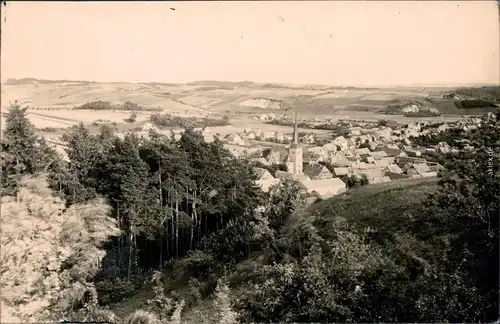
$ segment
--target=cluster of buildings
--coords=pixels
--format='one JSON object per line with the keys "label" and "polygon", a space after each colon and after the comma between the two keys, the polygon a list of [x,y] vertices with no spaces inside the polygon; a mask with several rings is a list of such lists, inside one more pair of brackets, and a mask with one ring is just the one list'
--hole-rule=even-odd
{"label": "cluster of buildings", "polygon": [[442,142],[433,147],[419,147],[413,144],[409,137],[416,137],[426,133],[443,131],[450,127],[462,127],[467,130],[477,126],[477,121],[473,119],[457,122],[452,125],[444,123],[437,128],[429,128],[423,127],[431,123],[414,123],[402,126],[396,123],[382,126],[371,123],[359,123],[349,126],[349,134],[345,136],[339,136],[320,146],[315,143],[313,134],[304,135],[299,141],[297,122],[295,117],[294,129],[292,137],[292,144],[287,146],[273,145],[266,148],[250,144],[253,137],[248,137],[252,132],[247,131],[241,134],[230,134],[224,138],[226,147],[237,156],[247,155],[254,161],[263,166],[278,165],[286,165],[287,171],[276,171],[274,175],[265,168],[255,168],[256,183],[265,191],[284,179],[293,179],[301,183],[308,192],[323,197],[333,196],[346,191],[347,187],[344,181],[347,177],[366,178],[370,184],[383,183],[404,179],[435,177],[443,167],[435,162],[427,161],[423,156],[436,152],[447,153],[456,150],[446,143]]}

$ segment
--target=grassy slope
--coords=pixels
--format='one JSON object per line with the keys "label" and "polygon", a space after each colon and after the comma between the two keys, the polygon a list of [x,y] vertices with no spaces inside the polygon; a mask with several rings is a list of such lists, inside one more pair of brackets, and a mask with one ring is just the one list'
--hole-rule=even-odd
{"label": "grassy slope", "polygon": [[407,232],[411,217],[421,212],[421,203],[427,194],[437,189],[437,178],[425,178],[421,179],[402,180],[389,183],[371,185],[353,190],[341,195],[320,202],[310,206],[303,216],[312,215],[316,216],[316,224],[323,237],[328,237],[328,229],[335,221],[344,220],[361,230],[367,227],[383,232],[397,232],[402,233]]}

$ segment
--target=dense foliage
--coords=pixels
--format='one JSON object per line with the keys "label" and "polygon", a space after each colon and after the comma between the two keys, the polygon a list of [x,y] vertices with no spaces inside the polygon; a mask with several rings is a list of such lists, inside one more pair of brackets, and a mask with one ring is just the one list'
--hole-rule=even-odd
{"label": "dense foliage", "polygon": [[[297,123],[298,127],[301,129],[311,129],[326,130],[330,130],[334,136],[346,136],[350,133],[347,125],[340,123],[326,123],[318,124],[307,122],[302,121]],[[284,120],[277,119],[269,121],[265,123],[270,124],[284,126],[288,126],[292,127],[294,123],[289,120]]]}
{"label": "dense foliage", "polygon": [[456,94],[464,96],[471,98],[475,98],[496,103],[500,103],[500,86],[484,86],[482,87],[478,87],[460,88],[455,90]]}
{"label": "dense foliage", "polygon": [[133,111],[161,111],[161,108],[150,108],[144,107],[136,103],[130,101],[126,101],[122,104],[113,104],[108,101],[97,100],[97,101],[88,102],[74,108],[74,109],[89,110],[110,110]]}
{"label": "dense foliage", "polygon": [[[120,321],[101,306],[118,302],[146,284],[153,295],[143,309],[130,311],[122,323],[158,323],[315,322],[491,322],[498,318],[498,244],[500,124],[498,117],[485,119],[477,129],[452,129],[442,135],[468,141],[468,148],[457,145],[459,152],[443,154],[447,169],[431,190],[425,182],[418,191],[409,184],[355,187],[343,195],[308,206],[303,186],[287,179],[264,193],[253,183],[252,163],[233,157],[218,139],[207,144],[201,134],[188,127],[179,139],[152,131],[146,139],[130,133],[121,138],[105,127],[94,135],[82,124],[70,128],[63,137],[69,161],[65,162],[36,135],[23,109],[15,105],[9,112],[2,142],[2,233],[0,266],[2,273],[2,322],[54,320],[93,321]],[[206,298],[212,299],[208,312],[189,322],[189,312],[202,306]],[[181,283],[189,291],[176,293],[165,287],[174,282]],[[151,283],[146,283],[149,269],[154,271]]]}
{"label": "dense foliage", "polygon": [[438,112],[433,111],[429,110],[418,110],[420,111],[410,112],[405,112],[404,115],[406,117],[436,117],[440,116],[440,113]]}
{"label": "dense foliage", "polygon": [[465,109],[484,108],[490,108],[488,107],[496,108],[497,106],[491,102],[485,100],[479,99],[467,99],[469,100],[464,100],[456,101],[455,104],[459,109]]}
{"label": "dense foliage", "polygon": [[189,117],[185,117],[173,116],[169,114],[154,114],[150,116],[150,120],[152,124],[160,128],[199,128],[204,127],[225,126],[229,125],[229,121],[225,119],[203,118]]}

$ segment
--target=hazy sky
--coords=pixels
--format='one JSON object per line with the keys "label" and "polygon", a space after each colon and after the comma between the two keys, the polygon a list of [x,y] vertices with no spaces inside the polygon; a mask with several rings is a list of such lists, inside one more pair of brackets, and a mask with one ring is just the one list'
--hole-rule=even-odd
{"label": "hazy sky", "polygon": [[51,79],[146,82],[186,82],[196,80],[212,80],[274,82],[305,84],[355,85],[500,83],[500,59],[499,12],[495,1],[365,1],[243,2],[110,2],[106,3],[10,2],[2,10],[2,28],[1,79],[27,77]]}

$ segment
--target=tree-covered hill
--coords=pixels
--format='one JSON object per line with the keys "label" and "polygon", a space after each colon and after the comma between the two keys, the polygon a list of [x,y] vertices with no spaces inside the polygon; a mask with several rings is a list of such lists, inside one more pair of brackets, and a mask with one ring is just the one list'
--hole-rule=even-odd
{"label": "tree-covered hill", "polygon": [[[64,161],[35,134],[23,108],[14,105],[9,111],[2,138],[1,225],[2,236],[0,254],[2,322],[69,321],[105,321],[130,324],[286,322],[345,322],[492,322],[498,318],[500,162],[500,115],[485,117],[476,129],[450,131],[444,136],[465,138],[470,146],[440,157],[446,168],[437,181],[430,179],[363,187],[308,207],[306,194],[296,181],[286,180],[264,193],[252,181],[252,163],[233,157],[220,142],[206,143],[200,133],[188,128],[179,140],[152,132],[147,140],[131,132],[121,139],[105,126],[94,136],[82,124],[72,127],[63,137],[70,162]],[[118,317],[108,310],[131,296],[137,297],[134,307]],[[144,301],[139,300],[145,288],[149,291]]]}

